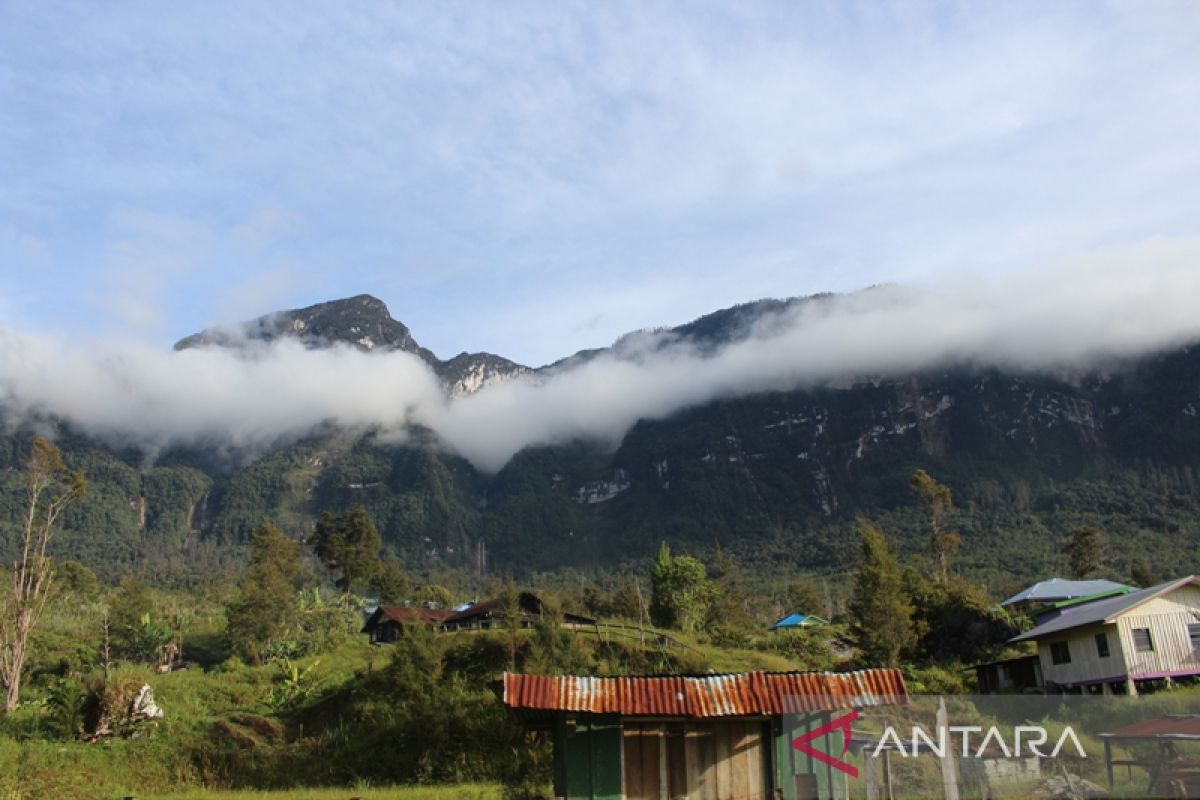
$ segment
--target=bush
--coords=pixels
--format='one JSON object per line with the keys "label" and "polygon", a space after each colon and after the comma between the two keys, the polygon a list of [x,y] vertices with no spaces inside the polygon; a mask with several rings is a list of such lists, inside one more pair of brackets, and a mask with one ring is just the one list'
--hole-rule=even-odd
{"label": "bush", "polygon": [[955,665],[941,666],[934,665],[923,667],[904,667],[904,677],[910,693],[915,694],[968,694],[970,690],[961,666]]}
{"label": "bush", "polygon": [[777,653],[794,661],[805,669],[814,670],[830,670],[842,664],[844,660],[836,651],[836,643],[847,636],[845,629],[840,626],[830,626],[780,630],[758,640],[755,647],[761,651]]}

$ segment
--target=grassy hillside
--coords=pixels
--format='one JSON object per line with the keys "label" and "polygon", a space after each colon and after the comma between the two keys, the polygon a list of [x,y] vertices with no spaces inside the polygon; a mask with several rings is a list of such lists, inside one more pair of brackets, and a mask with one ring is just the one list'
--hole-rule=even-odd
{"label": "grassy hillside", "polygon": [[[330,649],[292,660],[281,658],[260,666],[246,665],[233,656],[224,635],[224,605],[220,597],[151,590],[147,614],[151,622],[169,627],[181,643],[188,668],[160,675],[137,658],[118,658],[106,680],[101,667],[104,614],[121,605],[120,592],[57,597],[34,640],[34,657],[18,711],[0,719],[0,795],[6,798],[239,797],[245,794],[215,790],[280,790],[310,787],[347,787],[357,796],[417,800],[438,797],[496,797],[498,781],[547,781],[545,745],[533,749],[543,761],[529,765],[512,755],[521,733],[500,703],[492,683],[503,670],[570,671],[605,674],[795,669],[807,664],[756,646],[721,647],[710,636],[663,631],[616,620],[593,631],[568,632],[556,627],[415,635],[395,646],[372,646],[358,632],[353,614],[328,642]],[[106,738],[91,744],[79,739],[91,695],[129,697],[144,683],[150,685],[165,719],[139,728],[135,738]],[[369,793],[360,790],[414,783],[429,789]],[[333,797],[331,793],[291,792],[280,797]],[[431,788],[453,783],[453,790]]]}

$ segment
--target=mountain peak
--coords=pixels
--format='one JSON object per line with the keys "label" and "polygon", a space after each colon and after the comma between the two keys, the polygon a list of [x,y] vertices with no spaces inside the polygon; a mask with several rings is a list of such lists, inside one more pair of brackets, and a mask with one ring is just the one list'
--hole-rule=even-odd
{"label": "mountain peak", "polygon": [[334,310],[346,313],[356,312],[366,315],[376,315],[391,320],[391,314],[383,300],[369,294],[361,294],[350,297],[332,300],[316,304],[303,310],[322,309]]}
{"label": "mountain peak", "polygon": [[315,304],[304,308],[279,311],[237,324],[210,328],[182,339],[175,344],[175,350],[216,346],[237,348],[249,344],[274,341],[281,338],[293,338],[314,349],[346,343],[364,351],[390,351],[399,350],[414,353],[430,364],[438,364],[436,356],[416,342],[407,326],[393,318],[384,302],[370,294],[359,295]]}

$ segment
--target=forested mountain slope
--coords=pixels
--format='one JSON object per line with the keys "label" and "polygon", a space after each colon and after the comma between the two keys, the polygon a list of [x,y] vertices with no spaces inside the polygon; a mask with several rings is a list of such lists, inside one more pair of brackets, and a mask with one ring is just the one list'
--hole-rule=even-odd
{"label": "forested mountain slope", "polygon": [[[662,539],[701,552],[718,544],[750,563],[825,571],[843,569],[851,543],[850,522],[856,514],[876,518],[909,553],[921,550],[926,538],[920,514],[906,484],[913,470],[923,467],[952,488],[958,508],[950,523],[963,535],[959,570],[975,576],[1035,576],[1061,571],[1060,543],[1073,524],[1093,523],[1109,534],[1111,572],[1121,578],[1136,558],[1164,575],[1200,570],[1200,348],[1187,347],[1081,374],[1057,377],[978,368],[927,371],[891,379],[863,379],[796,391],[762,393],[699,405],[660,420],[638,422],[613,451],[585,443],[524,449],[495,474],[483,473],[420,431],[404,445],[391,444],[375,431],[324,429],[253,455],[194,445],[147,457],[82,435],[59,422],[55,432],[68,463],[85,471],[93,491],[71,511],[57,546],[59,556],[79,559],[111,577],[141,567],[153,573],[204,574],[239,561],[239,546],[263,516],[273,517],[295,536],[303,535],[319,512],[362,503],[376,516],[386,544],[416,569],[445,566],[519,573],[568,565],[606,569],[649,554]],[[316,348],[343,341],[360,349],[402,349],[430,363],[449,394],[468,394],[496,381],[541,380],[596,356],[592,350],[535,371],[491,354],[464,354],[442,362],[372,297],[361,296],[261,318],[236,331],[197,333],[176,347],[242,347],[248,342],[293,336]],[[771,311],[820,298],[755,303],[724,310],[666,332],[703,350],[736,339]],[[0,440],[4,550],[10,547],[21,498],[18,468],[40,423],[13,426]]]}

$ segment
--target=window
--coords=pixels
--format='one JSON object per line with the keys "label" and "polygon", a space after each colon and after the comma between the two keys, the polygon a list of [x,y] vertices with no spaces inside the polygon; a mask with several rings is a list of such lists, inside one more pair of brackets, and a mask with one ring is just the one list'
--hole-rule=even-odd
{"label": "window", "polygon": [[1200,623],[1194,623],[1187,626],[1190,642],[1193,649],[1200,649]]}
{"label": "window", "polygon": [[1101,658],[1106,658],[1110,656],[1110,652],[1107,634],[1102,632],[1095,635],[1098,657]]}
{"label": "window", "polygon": [[1055,642],[1050,645],[1051,659],[1053,664],[1057,665],[1071,663],[1069,644],[1065,641]]}
{"label": "window", "polygon": [[1137,628],[1132,630],[1132,635],[1135,651],[1140,652],[1152,652],[1154,648],[1152,639],[1150,629],[1146,628]]}

